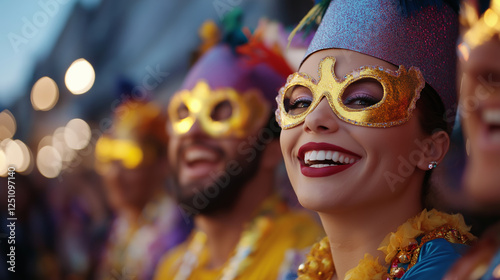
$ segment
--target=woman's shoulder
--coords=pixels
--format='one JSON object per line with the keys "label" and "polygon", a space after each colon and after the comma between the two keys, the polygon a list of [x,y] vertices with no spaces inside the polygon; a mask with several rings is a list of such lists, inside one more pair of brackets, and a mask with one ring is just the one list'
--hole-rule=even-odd
{"label": "woman's shoulder", "polygon": [[404,240],[400,242],[392,242],[385,248],[394,249],[389,251],[386,260],[390,265],[388,273],[392,279],[441,279],[455,261],[465,254],[470,245],[476,238],[469,231],[470,227],[466,226],[461,215],[457,214],[451,215],[434,210],[428,211],[424,210],[421,214],[410,220],[398,229],[396,233],[390,235],[393,239]]}
{"label": "woman's shoulder", "polygon": [[442,279],[445,274],[456,261],[466,253],[470,246],[462,243],[455,243],[451,242],[445,238],[441,237],[427,241],[419,246],[419,250],[418,255],[414,264],[400,279],[404,280],[417,279]]}

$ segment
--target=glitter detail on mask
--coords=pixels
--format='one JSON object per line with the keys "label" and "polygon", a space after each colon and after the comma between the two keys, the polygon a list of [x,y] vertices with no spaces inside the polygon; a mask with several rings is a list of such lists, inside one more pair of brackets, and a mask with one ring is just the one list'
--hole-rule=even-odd
{"label": "glitter detail on mask", "polygon": [[[276,99],[278,106],[276,113],[276,118],[282,129],[288,129],[303,123],[307,115],[313,111],[325,96],[333,112],[345,122],[359,126],[372,127],[389,127],[403,124],[409,120],[415,107],[425,83],[422,75],[418,68],[412,67],[408,70],[402,65],[397,71],[371,66],[363,66],[347,75],[342,79],[338,79],[334,72],[334,66],[336,61],[334,57],[326,57],[321,60],[318,69],[319,79],[318,81],[304,73],[295,73],[289,76],[285,85],[280,90]],[[342,100],[342,96],[348,86],[359,80],[367,78],[377,80],[383,88],[383,98],[375,104],[359,109],[353,109],[346,106]],[[302,112],[296,115],[290,114],[286,110],[287,93],[296,86],[303,86],[311,92],[312,98],[311,104]]]}

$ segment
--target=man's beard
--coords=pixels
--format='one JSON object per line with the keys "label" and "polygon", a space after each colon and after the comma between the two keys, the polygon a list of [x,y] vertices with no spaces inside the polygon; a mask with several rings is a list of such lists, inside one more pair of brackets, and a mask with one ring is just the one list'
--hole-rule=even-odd
{"label": "man's beard", "polygon": [[[213,176],[213,182],[207,186],[200,188],[199,183],[193,183],[182,186],[179,185],[179,180],[178,176],[179,172],[174,172],[173,181],[173,192],[180,207],[189,214],[194,215],[212,215],[216,213],[232,210],[241,194],[246,184],[257,174],[260,164],[262,152],[256,149],[256,156],[253,160],[249,162],[245,159],[239,158],[235,159],[238,164],[236,168],[232,166],[232,171],[239,168],[239,172],[236,173],[227,169],[219,173],[217,177]],[[183,190],[194,190],[194,192],[187,195],[183,193]]]}

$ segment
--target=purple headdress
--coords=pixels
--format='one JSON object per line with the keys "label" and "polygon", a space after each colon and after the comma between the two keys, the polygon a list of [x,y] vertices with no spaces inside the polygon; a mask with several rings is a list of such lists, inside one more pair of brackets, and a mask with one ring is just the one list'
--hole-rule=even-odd
{"label": "purple headdress", "polygon": [[[204,131],[213,137],[223,137],[232,136],[240,138],[245,137],[266,125],[276,105],[274,99],[279,89],[285,82],[287,77],[292,71],[280,52],[264,45],[261,36],[261,32],[257,30],[252,34],[248,29],[242,28],[241,22],[242,12],[235,8],[223,21],[225,26],[225,33],[222,41],[212,47],[208,47],[191,69],[186,77],[180,90],[173,96],[169,103],[168,110],[174,133],[179,134],[187,133],[195,122],[199,122]],[[222,119],[213,118],[214,113],[218,111],[219,106],[231,106],[231,115]],[[179,108],[186,108],[188,113],[179,115]]]}
{"label": "purple headdress", "polygon": [[[321,21],[314,37],[306,53],[305,58],[316,51],[334,48],[351,50],[372,56],[391,63],[395,65],[414,66],[420,69],[426,81],[440,96],[448,115],[455,113],[456,99],[455,83],[456,79],[456,44],[458,36],[458,16],[454,9],[441,1],[363,0],[332,0],[325,13],[317,10],[314,14],[316,22]],[[325,7],[325,0],[320,4]]]}
{"label": "purple headdress", "polygon": [[190,70],[181,88],[182,89],[192,90],[199,81],[203,80],[207,82],[211,89],[228,88],[232,88],[241,93],[253,88],[259,89],[271,106],[275,106],[274,99],[279,89],[285,82],[287,76],[293,72],[283,57],[261,42],[257,31],[253,34],[244,34],[245,28],[242,27],[242,10],[235,9],[223,19],[224,27],[224,35],[222,41],[209,49],[203,55]]}

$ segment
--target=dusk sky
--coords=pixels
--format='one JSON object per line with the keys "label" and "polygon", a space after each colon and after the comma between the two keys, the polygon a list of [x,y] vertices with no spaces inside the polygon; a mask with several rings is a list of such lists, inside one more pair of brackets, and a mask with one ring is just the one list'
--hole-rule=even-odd
{"label": "dusk sky", "polygon": [[87,5],[97,5],[101,0],[41,0],[37,1],[29,0],[2,0],[0,4],[0,105],[9,107],[24,91],[30,91],[30,86],[25,84],[32,75],[33,68],[38,59],[48,54],[64,25],[74,4],[79,1]]}

